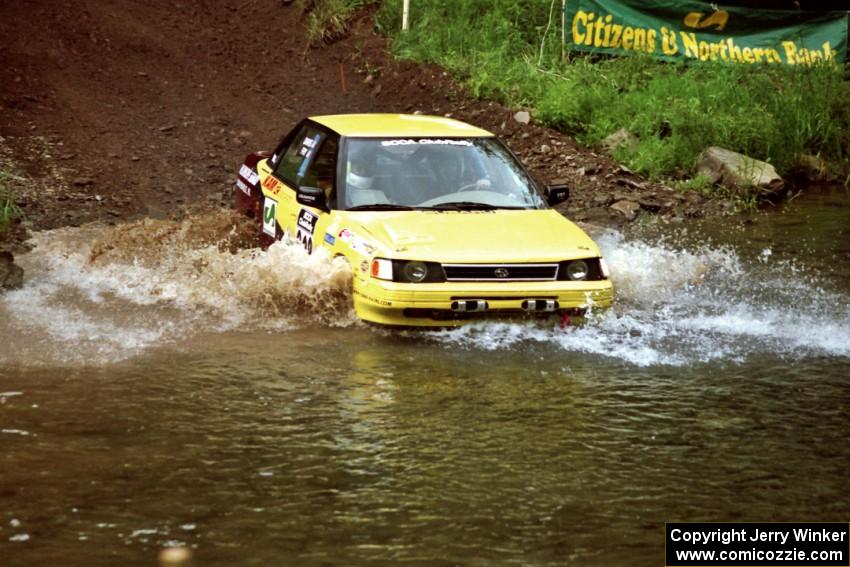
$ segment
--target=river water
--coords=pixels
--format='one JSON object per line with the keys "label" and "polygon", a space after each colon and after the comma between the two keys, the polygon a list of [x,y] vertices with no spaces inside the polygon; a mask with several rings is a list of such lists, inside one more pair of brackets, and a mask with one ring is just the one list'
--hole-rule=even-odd
{"label": "river water", "polygon": [[193,548],[197,565],[492,565],[661,565],[665,521],[846,521],[850,516],[850,267],[850,201],[842,191],[799,197],[781,214],[760,215],[749,225],[729,221],[635,227],[626,234],[602,229],[594,233],[612,267],[618,305],[583,327],[562,329],[553,323],[492,323],[439,332],[394,332],[363,326],[351,313],[346,267],[280,242],[265,251],[239,249],[240,235],[223,212],[199,215],[181,223],[149,221],[110,227],[90,226],[36,234],[34,251],[20,259],[29,277],[24,288],[0,298],[0,560],[3,565],[153,565],[161,547],[183,545]]}

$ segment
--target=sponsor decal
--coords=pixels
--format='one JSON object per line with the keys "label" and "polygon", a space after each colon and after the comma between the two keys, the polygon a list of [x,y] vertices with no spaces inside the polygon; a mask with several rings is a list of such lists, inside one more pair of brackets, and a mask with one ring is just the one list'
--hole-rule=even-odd
{"label": "sponsor decal", "polygon": [[256,186],[257,182],[259,181],[259,177],[257,173],[247,166],[243,164],[240,169],[239,174],[248,184],[252,186]]}
{"label": "sponsor decal", "polygon": [[237,188],[248,196],[252,195],[251,194],[251,191],[249,186],[244,182],[240,179],[237,178],[236,183]]}
{"label": "sponsor decal", "polygon": [[471,141],[459,139],[421,139],[417,140],[411,139],[397,139],[395,140],[386,140],[381,142],[381,145],[385,147],[415,145],[443,145],[464,146],[468,147],[473,145]]}
{"label": "sponsor decal", "polygon": [[306,209],[302,208],[298,215],[296,223],[296,239],[304,246],[308,253],[312,253],[313,245],[313,236],[318,216]]}
{"label": "sponsor decal", "polygon": [[263,232],[273,238],[276,238],[277,223],[276,219],[277,201],[268,197],[266,197],[264,201],[263,216]]}
{"label": "sponsor decal", "polygon": [[[310,149],[307,149],[306,153],[302,154],[304,157],[303,161],[302,161],[297,173],[298,178],[303,178],[306,173],[306,170],[309,164],[314,150]],[[302,147],[301,150],[305,150],[307,148]]]}
{"label": "sponsor decal", "polygon": [[342,229],[338,234],[339,239],[347,244],[352,250],[368,255],[372,254],[374,252],[375,248],[364,239],[355,234],[348,229]]}
{"label": "sponsor decal", "polygon": [[280,183],[274,176],[270,175],[264,179],[262,184],[265,189],[272,193],[276,195],[280,190]]}
{"label": "sponsor decal", "polygon": [[360,270],[363,272],[368,272],[369,270],[369,265],[368,261],[365,260],[361,262],[360,266]]}
{"label": "sponsor decal", "polygon": [[335,238],[332,234],[328,233],[327,232],[324,236],[324,241],[329,245],[333,246],[335,243]]}

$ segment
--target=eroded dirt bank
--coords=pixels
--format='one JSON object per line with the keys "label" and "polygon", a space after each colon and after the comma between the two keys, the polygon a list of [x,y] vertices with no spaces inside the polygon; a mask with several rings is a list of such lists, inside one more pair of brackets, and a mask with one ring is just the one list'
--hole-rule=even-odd
{"label": "eroded dirt bank", "polygon": [[721,212],[726,205],[643,181],[606,158],[549,129],[515,121],[515,110],[474,99],[440,69],[393,61],[386,56],[386,40],[373,33],[370,9],[359,14],[348,37],[330,46],[309,47],[298,10],[271,0],[176,3],[82,0],[71,6],[40,0],[0,4],[0,156],[8,167],[17,167],[21,178],[13,182],[17,200],[33,230],[79,224],[87,221],[180,216],[185,209],[222,199],[244,154],[256,149],[269,148],[303,116],[327,113],[383,111],[418,112],[452,116],[488,128],[505,138],[541,182],[564,178],[573,187],[573,197],[564,210],[575,219],[607,223],[624,222],[633,215],[609,206],[624,199],[640,204],[640,211],[685,217]]}

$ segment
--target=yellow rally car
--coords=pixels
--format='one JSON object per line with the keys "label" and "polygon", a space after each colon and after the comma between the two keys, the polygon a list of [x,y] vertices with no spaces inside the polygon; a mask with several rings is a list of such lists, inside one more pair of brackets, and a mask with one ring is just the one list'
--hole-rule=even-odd
{"label": "yellow rally car", "polygon": [[583,316],[588,308],[605,308],[611,304],[613,292],[606,265],[596,244],[577,226],[549,207],[569,197],[566,186],[547,186],[542,194],[518,160],[492,133],[452,119],[419,115],[353,114],[307,118],[286,135],[273,153],[257,152],[246,157],[234,186],[235,207],[259,220],[267,242],[285,237],[297,239],[311,253],[324,246],[332,256],[345,256],[353,271],[353,303],[358,316],[369,323],[406,326],[448,326],[483,317],[544,315]]}

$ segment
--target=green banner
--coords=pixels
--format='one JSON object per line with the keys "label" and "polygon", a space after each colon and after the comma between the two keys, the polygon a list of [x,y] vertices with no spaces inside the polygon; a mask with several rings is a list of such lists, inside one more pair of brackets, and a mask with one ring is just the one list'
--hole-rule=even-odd
{"label": "green banner", "polygon": [[584,51],[622,55],[644,53],[663,59],[679,59],[749,64],[810,65],[827,62],[845,62],[847,50],[848,15],[847,11],[816,12],[758,9],[725,6],[692,0],[565,0],[564,40],[570,49]]}

